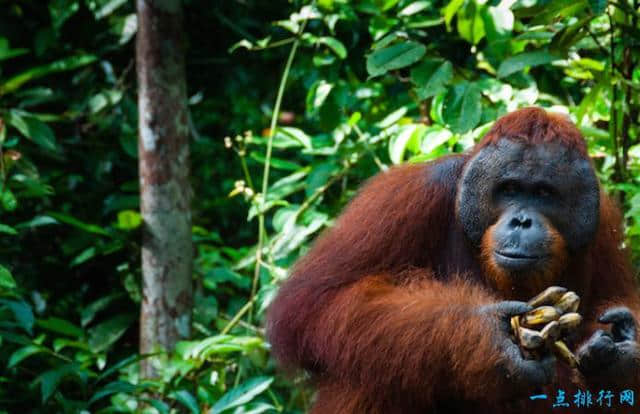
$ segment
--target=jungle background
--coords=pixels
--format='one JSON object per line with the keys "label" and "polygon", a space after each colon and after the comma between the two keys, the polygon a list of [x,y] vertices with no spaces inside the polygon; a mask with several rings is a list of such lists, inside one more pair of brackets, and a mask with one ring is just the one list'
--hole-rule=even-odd
{"label": "jungle background", "polygon": [[[291,265],[334,218],[367,178],[398,163],[426,161],[471,147],[499,116],[520,107],[537,105],[568,114],[583,132],[602,184],[619,202],[625,214],[627,242],[636,268],[640,265],[640,33],[638,0],[289,0],[186,0],[177,3],[183,9],[192,200],[193,290],[191,332],[172,349],[140,354],[141,254],[143,218],[140,213],[137,148],[138,122],[135,40],[138,24],[135,2],[123,0],[0,0],[0,347],[0,412],[13,413],[246,413],[304,413],[313,399],[302,374],[292,377],[278,373],[264,337],[264,313]],[[140,375],[140,362],[153,357],[155,376]]]}

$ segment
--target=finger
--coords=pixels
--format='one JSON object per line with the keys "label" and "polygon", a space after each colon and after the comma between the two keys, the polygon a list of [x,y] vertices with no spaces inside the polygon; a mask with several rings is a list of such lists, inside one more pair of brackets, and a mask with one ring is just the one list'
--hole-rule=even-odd
{"label": "finger", "polygon": [[618,342],[626,340],[635,340],[637,335],[635,319],[633,315],[629,309],[625,307],[616,307],[607,310],[602,314],[598,320],[602,323],[612,324],[612,333],[615,341]]}
{"label": "finger", "polygon": [[616,346],[610,334],[602,330],[597,330],[585,344],[581,346],[577,353],[578,365],[579,370],[586,374],[594,373],[603,369],[614,361],[617,353]]}
{"label": "finger", "polygon": [[502,316],[509,318],[513,316],[520,315],[530,311],[534,308],[525,302],[517,301],[503,301],[496,304],[495,307],[496,311]]}
{"label": "finger", "polygon": [[552,381],[555,373],[555,359],[551,354],[539,361],[537,360],[526,360],[524,359],[520,361],[520,368],[523,375],[530,380],[533,385],[540,386],[548,384]]}

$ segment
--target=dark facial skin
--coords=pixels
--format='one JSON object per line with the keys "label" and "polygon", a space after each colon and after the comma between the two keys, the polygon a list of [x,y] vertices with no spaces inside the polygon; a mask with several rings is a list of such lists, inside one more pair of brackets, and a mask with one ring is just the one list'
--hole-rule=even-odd
{"label": "dark facial skin", "polygon": [[516,272],[542,267],[553,253],[551,240],[555,231],[562,236],[569,252],[576,251],[587,245],[593,238],[597,229],[599,213],[599,188],[596,176],[589,161],[574,151],[556,143],[529,145],[509,139],[503,139],[496,145],[484,148],[470,160],[465,168],[458,192],[457,209],[458,218],[467,236],[477,247],[489,226],[495,225],[492,231],[493,252],[496,263],[507,271]]}

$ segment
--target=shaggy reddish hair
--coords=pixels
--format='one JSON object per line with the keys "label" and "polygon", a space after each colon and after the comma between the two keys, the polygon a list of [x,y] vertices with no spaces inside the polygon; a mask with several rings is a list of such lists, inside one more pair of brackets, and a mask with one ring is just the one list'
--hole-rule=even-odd
{"label": "shaggy reddish hair", "polygon": [[[519,389],[496,368],[502,357],[484,320],[473,310],[480,306],[507,299],[527,300],[516,292],[505,293],[496,290],[486,278],[480,255],[470,247],[456,219],[455,202],[458,182],[469,154],[443,157],[435,162],[400,166],[378,175],[367,183],[330,229],[326,230],[307,255],[298,262],[268,311],[267,332],[275,356],[283,368],[308,371],[318,391],[313,414],[404,414],[434,412],[459,413],[547,413],[551,411],[550,401],[529,401],[528,395],[545,391],[552,397],[560,388],[570,397],[577,387],[589,386],[559,364],[556,382],[544,390]],[[554,283],[575,290],[582,298],[580,311],[585,321],[579,336],[570,346],[575,347],[598,327],[597,315],[613,304],[623,304],[638,312],[640,307],[631,267],[625,251],[620,248],[623,235],[620,214],[608,197],[601,195],[599,227],[595,239],[584,252],[563,258],[565,272],[555,276]],[[576,128],[563,116],[549,114],[538,108],[527,108],[501,118],[473,152],[502,138],[522,139],[534,144],[558,141],[586,156],[586,146]],[[640,378],[624,378],[625,388],[638,389]]]}

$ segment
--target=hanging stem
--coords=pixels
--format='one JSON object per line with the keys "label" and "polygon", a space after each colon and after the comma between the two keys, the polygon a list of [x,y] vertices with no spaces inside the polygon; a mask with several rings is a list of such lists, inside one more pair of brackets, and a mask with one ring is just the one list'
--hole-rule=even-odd
{"label": "hanging stem", "polygon": [[267,197],[270,167],[270,162],[272,154],[273,140],[278,119],[283,96],[286,84],[293,61],[298,47],[300,43],[300,39],[306,25],[305,19],[300,26],[297,35],[290,52],[282,75],[274,107],[271,120],[267,145],[263,175],[261,194],[261,198],[258,200],[259,206],[258,216],[259,228],[258,242],[256,252],[256,261],[249,304],[250,304],[248,321],[251,323],[253,316],[253,310],[254,298],[256,294],[262,259],[263,249],[266,240],[265,219],[265,208]]}

